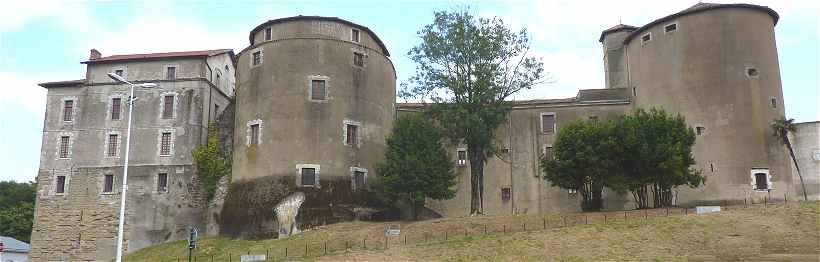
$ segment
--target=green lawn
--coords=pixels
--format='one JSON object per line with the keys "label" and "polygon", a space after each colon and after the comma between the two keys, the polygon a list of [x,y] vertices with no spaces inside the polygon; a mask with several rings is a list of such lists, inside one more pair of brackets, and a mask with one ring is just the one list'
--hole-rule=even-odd
{"label": "green lawn", "polygon": [[[628,212],[625,220],[623,212],[584,214],[568,214],[566,228],[563,220],[559,215],[449,218],[402,224],[402,236],[389,237],[385,251],[384,223],[362,222],[340,223],[310,230],[299,236],[281,240],[234,240],[223,237],[209,237],[202,239],[195,254],[198,261],[238,261],[240,254],[268,254],[270,260],[347,260],[385,261],[408,260],[420,261],[443,260],[469,261],[480,260],[509,261],[529,260],[699,260],[797,260],[820,261],[820,202],[749,206],[732,206],[720,213],[701,215],[683,215],[679,209],[671,209],[668,218],[665,209]],[[186,242],[180,241],[142,249],[126,257],[126,261],[185,261],[187,257]],[[604,214],[608,216],[605,224],[603,219]],[[305,243],[309,252],[305,256]],[[406,234],[408,245],[404,244]]]}

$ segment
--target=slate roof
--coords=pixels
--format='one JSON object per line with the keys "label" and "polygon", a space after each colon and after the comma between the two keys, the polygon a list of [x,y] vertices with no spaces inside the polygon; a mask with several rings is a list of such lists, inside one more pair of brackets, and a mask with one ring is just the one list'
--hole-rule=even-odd
{"label": "slate roof", "polygon": [[4,246],[4,252],[9,252],[28,253],[30,250],[30,245],[26,243],[13,238],[4,236],[0,236],[0,242],[2,242]]}
{"label": "slate roof", "polygon": [[372,36],[375,41],[379,46],[381,48],[384,55],[389,57],[390,55],[385,45],[379,37],[372,31],[368,27],[364,26],[336,17],[312,16],[306,16],[298,15],[300,16],[295,16],[276,19],[265,22],[252,29],[249,36],[250,45],[253,45],[253,38],[255,33],[265,27],[269,25],[286,22],[292,21],[307,20],[316,20],[336,22],[340,23],[363,30]]}
{"label": "slate roof", "polygon": [[602,32],[599,38],[599,42],[603,42],[605,35],[616,32],[625,30],[632,31],[638,28],[634,26],[622,24],[617,25],[603,31]]}
{"label": "slate roof", "polygon": [[136,60],[146,60],[166,58],[196,57],[205,57],[217,55],[225,53],[229,53],[233,61],[234,58],[233,49],[217,49],[215,50],[187,51],[179,52],[148,53],[144,54],[135,54],[115,55],[103,57],[82,62],[83,64],[87,64],[107,62],[117,61]]}
{"label": "slate roof", "polygon": [[60,81],[48,82],[37,84],[40,86],[46,88],[57,87],[74,86],[82,84],[85,82],[85,79],[81,79],[77,80],[72,80]]}
{"label": "slate roof", "polygon": [[729,8],[744,8],[761,11],[767,13],[772,17],[774,25],[776,25],[779,19],[779,15],[772,9],[766,6],[755,5],[751,4],[728,4],[706,3],[701,2],[692,6],[677,13],[666,16],[649,23],[633,31],[624,40],[624,44],[628,44],[632,39],[638,36],[642,32],[654,26],[679,17],[687,15],[711,10]]}

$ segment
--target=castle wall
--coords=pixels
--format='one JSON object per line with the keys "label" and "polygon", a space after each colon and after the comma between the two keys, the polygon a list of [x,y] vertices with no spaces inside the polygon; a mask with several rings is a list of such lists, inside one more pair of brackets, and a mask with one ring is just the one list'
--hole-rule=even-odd
{"label": "castle wall", "polygon": [[[627,46],[630,85],[636,89],[634,107],[661,107],[669,111],[682,114],[690,126],[706,128],[697,138],[694,148],[695,160],[706,178],[706,186],[695,189],[680,189],[680,204],[726,200],[741,201],[748,197],[761,202],[763,197],[781,198],[785,195],[793,199],[792,178],[785,153],[769,126],[773,120],[784,116],[783,100],[772,16],[760,10],[748,8],[731,7],[701,11],[680,16],[637,31]],[[753,190],[751,168],[769,168],[773,188],[768,191]],[[665,33],[664,26],[677,22],[677,30]],[[641,39],[651,32],[651,40],[646,42]]]}
{"label": "castle wall", "polygon": [[[820,122],[812,122],[796,123],[796,132],[792,133],[790,137],[797,161],[801,171],[809,199],[814,200],[820,200]],[[802,187],[796,170],[793,163],[790,161],[793,175],[795,198],[802,198]],[[785,145],[781,145],[783,146],[785,151]]]}

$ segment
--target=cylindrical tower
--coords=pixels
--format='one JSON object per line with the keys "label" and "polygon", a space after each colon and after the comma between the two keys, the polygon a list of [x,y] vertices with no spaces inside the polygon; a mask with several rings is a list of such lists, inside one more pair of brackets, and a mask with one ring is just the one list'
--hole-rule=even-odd
{"label": "cylindrical tower", "polygon": [[382,41],[368,28],[339,18],[312,16],[298,16],[267,21],[253,29],[250,34],[250,45],[237,55],[237,87],[232,179],[233,183],[256,183],[253,181],[278,181],[277,190],[285,192],[301,191],[306,193],[305,208],[326,208],[349,203],[351,193],[361,191],[375,172],[375,164],[383,158],[386,137],[392,129],[395,98],[395,71],[387,50]]}
{"label": "cylindrical tower", "polygon": [[775,39],[774,27],[778,20],[778,14],[768,7],[744,4],[714,4],[700,3],[681,12],[654,21],[631,32],[625,39],[628,74],[626,80],[634,93],[634,106],[644,108],[659,107],[684,116],[689,125],[695,128],[697,137],[694,152],[698,167],[707,179],[706,186],[696,189],[682,189],[679,195],[679,203],[731,200],[741,201],[745,198],[761,199],[765,196],[782,199],[786,193],[793,198],[792,178],[787,156],[778,138],[774,137],[770,125],[774,119],[784,117],[783,98]]}

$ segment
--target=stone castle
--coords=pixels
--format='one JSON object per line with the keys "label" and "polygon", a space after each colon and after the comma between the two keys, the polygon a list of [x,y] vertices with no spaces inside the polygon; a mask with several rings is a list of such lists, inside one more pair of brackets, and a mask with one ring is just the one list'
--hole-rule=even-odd
{"label": "stone castle", "polygon": [[[135,101],[126,209],[125,248],[129,252],[158,243],[184,239],[190,225],[209,233],[241,237],[275,236],[279,231],[274,206],[294,193],[305,195],[297,219],[299,225],[308,226],[363,218],[394,219],[368,189],[368,183],[379,180],[374,167],[382,159],[393,122],[398,115],[416,112],[421,105],[409,103],[396,104],[396,72],[384,43],[367,27],[334,17],[298,16],[266,21],[250,31],[249,46],[236,54],[231,50],[217,50],[104,56],[92,49],[84,79],[39,84],[48,90],[31,255],[32,260],[109,260],[115,253],[121,180],[129,99],[126,85],[116,83],[105,74],[114,73],[136,83],[155,82],[160,88],[139,90]],[[578,212],[580,198],[573,192],[551,186],[541,178],[538,160],[541,155],[550,156],[553,142],[562,125],[580,119],[607,119],[623,115],[635,108],[660,107],[683,115],[697,133],[694,156],[708,183],[696,189],[678,189],[675,202],[680,205],[733,201],[796,198],[800,189],[787,152],[769,128],[771,120],[785,116],[774,30],[779,15],[768,7],[745,4],[698,4],[640,27],[618,25],[603,31],[599,39],[604,49],[605,89],[580,90],[574,98],[516,101],[507,123],[497,130],[504,152],[485,166],[484,211],[489,215]],[[213,200],[205,198],[190,151],[206,142],[210,123],[217,123],[222,148],[232,152],[232,175],[222,180]],[[452,145],[451,152],[458,174],[458,194],[453,200],[427,201],[430,216],[461,216],[469,214],[470,178],[464,145]],[[612,210],[634,208],[629,197],[605,191],[605,208]],[[817,197],[820,179],[807,179],[811,194]],[[818,152],[814,161],[806,159],[817,174]],[[819,151],[820,146],[808,141],[805,147]]]}

